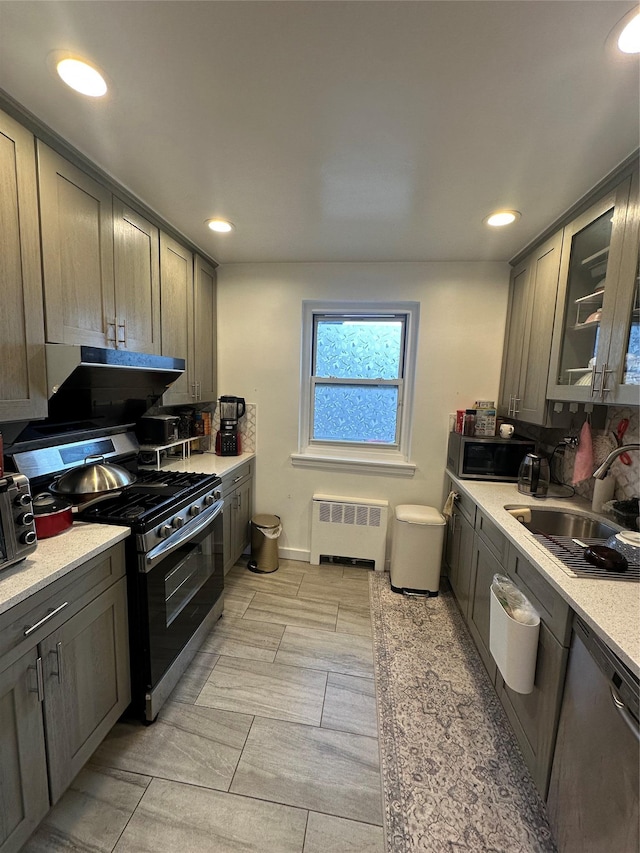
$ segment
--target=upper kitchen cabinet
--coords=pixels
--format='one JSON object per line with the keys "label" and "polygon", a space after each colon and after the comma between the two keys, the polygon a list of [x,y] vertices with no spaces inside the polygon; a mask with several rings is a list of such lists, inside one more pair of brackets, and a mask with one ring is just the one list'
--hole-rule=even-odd
{"label": "upper kitchen cabinet", "polygon": [[194,358],[194,380],[196,384],[195,392],[197,401],[208,402],[215,401],[217,396],[217,334],[216,271],[214,267],[196,255],[194,267],[194,343],[195,347]]}
{"label": "upper kitchen cabinet", "polygon": [[195,256],[183,246],[163,233],[160,238],[161,252],[160,258],[162,303],[162,351],[164,355],[186,359],[186,373],[163,395],[163,405],[167,406],[210,402],[216,399],[217,374],[216,297],[216,272],[214,267],[199,256]]}
{"label": "upper kitchen cabinet", "polygon": [[503,353],[502,378],[498,411],[503,417],[517,419],[544,426],[546,417],[547,382],[562,242],[561,230],[532,253],[512,271],[506,335]]}
{"label": "upper kitchen cabinet", "polygon": [[159,230],[139,214],[131,210],[119,198],[113,197],[114,261],[117,347],[144,353],[161,354],[160,330],[160,283],[159,260]]}
{"label": "upper kitchen cabinet", "polygon": [[638,172],[625,180],[565,228],[558,289],[547,395],[549,399],[610,404],[636,401],[640,382],[640,344],[638,310]]}
{"label": "upper kitchen cabinet", "polygon": [[608,349],[608,363],[602,366],[604,377],[602,391],[604,402],[609,403],[638,405],[640,391],[640,222],[639,177],[637,172],[633,178],[625,230],[620,270],[618,276],[619,282],[625,282],[618,290]]}
{"label": "upper kitchen cabinet", "polygon": [[0,422],[44,417],[47,413],[41,276],[34,138],[28,131],[8,116],[0,112],[0,291],[2,295],[2,309],[0,317]]}
{"label": "upper kitchen cabinet", "polygon": [[196,402],[196,387],[193,372],[194,330],[193,256],[190,251],[161,231],[160,240],[161,311],[162,354],[185,359],[186,363],[185,373],[171,385],[170,389],[163,395],[163,406],[190,404]]}
{"label": "upper kitchen cabinet", "polygon": [[46,337],[48,342],[116,347],[117,327],[115,307],[112,196],[110,191],[38,140],[38,156],[41,220],[42,258],[44,278]]}

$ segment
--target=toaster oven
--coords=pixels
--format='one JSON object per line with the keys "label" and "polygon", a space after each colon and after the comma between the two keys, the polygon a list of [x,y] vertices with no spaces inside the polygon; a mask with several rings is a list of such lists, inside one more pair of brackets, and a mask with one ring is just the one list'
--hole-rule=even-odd
{"label": "toaster oven", "polygon": [[144,416],[138,421],[136,428],[136,434],[140,443],[144,445],[165,445],[178,440],[178,426],[180,420],[178,416],[163,414]]}
{"label": "toaster oven", "polygon": [[37,547],[37,538],[29,482],[26,476],[19,474],[10,474],[0,478],[0,569],[10,566],[26,558]]}

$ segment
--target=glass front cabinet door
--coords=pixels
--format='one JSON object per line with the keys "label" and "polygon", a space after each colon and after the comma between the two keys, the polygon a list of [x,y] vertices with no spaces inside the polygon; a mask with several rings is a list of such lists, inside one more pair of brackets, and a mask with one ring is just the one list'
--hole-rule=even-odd
{"label": "glass front cabinet door", "polygon": [[564,229],[547,398],[553,400],[610,403],[638,402],[640,375],[640,344],[638,336],[638,177],[635,173]]}

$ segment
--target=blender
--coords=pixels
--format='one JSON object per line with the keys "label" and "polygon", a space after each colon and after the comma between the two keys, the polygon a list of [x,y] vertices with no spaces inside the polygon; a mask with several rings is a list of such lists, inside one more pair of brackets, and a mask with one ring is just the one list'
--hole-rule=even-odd
{"label": "blender", "polygon": [[241,437],[238,431],[238,419],[243,416],[246,410],[244,398],[233,396],[221,396],[219,400],[220,428],[217,432],[215,450],[217,456],[236,456],[242,454]]}

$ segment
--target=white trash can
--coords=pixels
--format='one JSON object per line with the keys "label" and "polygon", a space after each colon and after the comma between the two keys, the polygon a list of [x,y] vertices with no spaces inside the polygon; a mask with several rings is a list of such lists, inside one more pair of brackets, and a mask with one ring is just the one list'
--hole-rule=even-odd
{"label": "white trash can", "polygon": [[251,522],[251,559],[246,566],[252,571],[258,573],[270,573],[276,571],[279,567],[278,539],[282,531],[280,516],[265,514],[260,514],[252,517]]}
{"label": "white trash can", "polygon": [[391,588],[394,592],[432,596],[438,595],[443,542],[446,520],[435,507],[416,505],[400,505],[395,508],[390,570]]}

